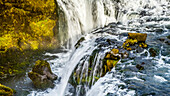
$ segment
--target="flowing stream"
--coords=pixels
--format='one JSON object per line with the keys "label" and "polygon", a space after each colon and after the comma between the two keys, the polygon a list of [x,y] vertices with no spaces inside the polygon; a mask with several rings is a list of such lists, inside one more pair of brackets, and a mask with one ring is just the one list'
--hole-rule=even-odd
{"label": "flowing stream", "polygon": [[[31,93],[27,96],[170,96],[170,40],[166,37],[170,35],[170,0],[57,0],[58,4],[63,12],[66,22],[60,22],[60,24],[66,23],[66,26],[61,29],[65,33],[59,32],[60,38],[61,43],[67,42],[64,52],[54,53],[47,53],[43,55],[48,56],[56,56],[59,57],[48,61],[51,65],[53,72],[59,76],[59,79],[55,81],[55,87],[43,91],[34,89],[29,92]],[[97,79],[95,78],[101,76],[102,64],[102,60],[107,52],[114,48],[119,48],[127,38],[127,32],[138,33],[148,33],[146,44],[148,44],[148,48],[144,49],[140,49],[133,51],[129,51],[129,58],[119,60],[119,61],[115,68],[112,69],[103,76]],[[72,83],[74,78],[74,73],[78,73],[76,72],[80,72],[80,83],[76,84]],[[138,70],[135,65],[140,65],[144,66],[144,70]],[[90,64],[91,56],[94,56],[92,63],[93,68],[89,69]],[[153,58],[151,51],[153,49],[155,49],[155,55]],[[87,80],[89,76],[91,77],[90,82]],[[87,82],[83,83],[84,77]],[[78,46],[75,47],[76,41]],[[63,34],[68,34],[64,36]]]}

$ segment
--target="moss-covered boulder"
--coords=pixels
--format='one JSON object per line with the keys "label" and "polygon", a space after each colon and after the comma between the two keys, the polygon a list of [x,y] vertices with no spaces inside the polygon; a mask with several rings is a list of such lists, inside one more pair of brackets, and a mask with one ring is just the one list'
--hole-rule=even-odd
{"label": "moss-covered boulder", "polygon": [[58,19],[56,10],[58,6],[57,5],[56,0],[1,0],[0,3],[0,26],[0,47],[1,51],[0,52],[5,52],[10,48],[17,48],[21,50],[30,49],[31,49],[35,50],[40,48],[44,49],[48,49],[54,47],[54,44],[56,47],[58,43],[56,38],[54,38],[55,33],[54,33],[53,29],[56,25],[57,19]]}
{"label": "moss-covered boulder", "polygon": [[135,39],[139,42],[145,42],[147,37],[147,34],[139,33],[128,33],[128,38],[131,39],[135,40]]}
{"label": "moss-covered boulder", "polygon": [[58,38],[56,36],[58,29],[57,23],[58,21],[58,8],[57,1],[55,0],[0,0],[0,53],[0,79],[2,79],[22,73],[25,73],[26,68],[29,66],[26,66],[32,64],[32,61],[35,62],[34,60],[38,60],[35,56],[45,50],[52,50],[59,46]]}
{"label": "moss-covered boulder", "polygon": [[128,39],[126,39],[126,40],[123,44],[123,48],[129,51],[137,49],[139,47],[143,48],[147,48],[147,44],[145,43],[147,36],[147,34],[139,33],[128,33]]}
{"label": "moss-covered boulder", "polygon": [[1,84],[0,85],[0,96],[13,96],[13,90],[10,88]]}
{"label": "moss-covered boulder", "polygon": [[57,79],[57,75],[53,74],[51,70],[50,65],[47,61],[43,60],[40,60],[36,61],[36,62],[32,70],[33,71],[28,73],[29,78],[33,81],[34,86],[37,88],[44,89],[50,87],[54,86],[53,85],[53,81]]}
{"label": "moss-covered boulder", "polygon": [[119,53],[119,50],[117,49],[112,49],[110,52],[106,53],[106,54],[103,60],[103,73],[101,74],[105,75],[109,70],[110,72],[112,68],[115,67],[119,60],[120,60],[121,56]]}

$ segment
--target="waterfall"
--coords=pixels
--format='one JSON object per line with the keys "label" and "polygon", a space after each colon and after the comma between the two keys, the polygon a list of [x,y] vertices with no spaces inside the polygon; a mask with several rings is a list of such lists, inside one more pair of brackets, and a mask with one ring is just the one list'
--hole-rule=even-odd
{"label": "waterfall", "polygon": [[[133,31],[138,32],[145,30],[146,34],[149,28],[146,26],[152,26],[155,22],[160,23],[159,20],[152,22],[151,18],[158,18],[164,22],[159,25],[166,27],[162,24],[167,23],[162,19],[169,18],[170,14],[170,0],[57,0],[58,6],[60,7],[59,16],[59,30],[58,37],[62,45],[66,44],[66,48],[72,49],[72,53],[66,65],[61,73],[61,79],[55,88],[51,90],[44,94],[48,96],[64,96],[68,85],[68,82],[73,72],[83,57],[88,56],[94,51],[96,47],[95,40],[99,38],[115,39],[122,42],[125,37],[118,38],[120,37],[112,35],[111,36],[105,35],[97,35],[90,33],[96,29],[100,32],[105,32],[109,30],[113,33],[118,33],[129,32]],[[122,81],[118,79],[120,78],[113,79],[112,76],[108,75],[109,79],[103,78],[99,79],[95,85],[93,81],[94,86],[89,89],[87,87],[87,94],[83,95],[92,96],[104,96],[108,94],[104,93],[103,94],[103,90],[107,89],[108,85],[109,85],[110,90],[115,89],[113,93],[120,92],[125,92],[122,94],[128,93],[126,89],[121,91],[117,84],[113,83],[107,84],[104,86],[103,82],[109,80],[113,82],[121,83],[122,85],[126,84]],[[83,41],[81,48],[74,50],[73,46],[80,37],[85,34],[85,41]],[[99,58],[103,56],[99,54],[99,56],[95,57],[97,62],[99,63]],[[110,23],[111,26],[115,24],[116,27],[113,28],[108,25]],[[128,64],[132,62],[134,60],[128,60]],[[129,95],[136,92],[129,91]],[[86,64],[82,67],[84,68],[89,64]],[[144,59],[149,59],[150,55]],[[97,70],[97,67],[93,68]],[[108,51],[107,48],[104,50]],[[125,96],[123,95],[117,95],[120,96]],[[103,87],[98,87],[102,85]],[[105,53],[100,53],[103,54]]]}
{"label": "waterfall", "polygon": [[[67,32],[68,36],[69,44],[75,44],[75,42],[81,35],[89,32],[93,29],[101,27],[103,27],[108,24],[112,22],[121,22],[125,24],[129,22],[126,21],[133,20],[134,20],[141,17],[143,15],[142,12],[149,12],[153,14],[150,14],[154,16],[154,15],[158,16],[162,14],[163,7],[162,9],[161,5],[166,4],[168,4],[168,0],[57,0],[58,4],[62,9],[64,11],[65,17],[67,20],[68,28]],[[66,87],[66,83],[65,85],[64,83],[68,82],[69,76],[70,78],[71,73],[68,73],[73,71],[76,65],[75,66],[75,62],[73,62],[73,64],[70,70],[70,67],[66,67],[68,68],[67,72],[63,72],[65,76],[62,78],[66,79],[60,82],[62,82],[59,87],[63,88],[62,89],[58,89],[56,93],[60,96],[64,95],[64,91]],[[71,58],[71,61],[74,61],[73,58]],[[77,54],[75,52],[76,56],[77,58]],[[78,59],[76,58],[75,58],[76,60]],[[152,9],[154,10],[149,10]],[[73,66],[74,64],[74,68]]]}
{"label": "waterfall", "polygon": [[[64,15],[63,15],[66,20],[65,21],[60,23],[61,26],[65,24],[68,24],[62,28],[64,29],[59,30],[59,35],[61,43],[64,44],[67,40],[67,46],[65,47],[69,48],[70,46],[68,45],[73,44],[75,44],[76,41],[81,35],[91,31],[92,29],[102,27],[107,24],[111,22],[115,22],[116,21],[115,16],[115,2],[111,0],[57,0],[58,4],[63,12],[64,12]],[[66,34],[68,34],[63,36],[64,32]],[[63,17],[61,18],[58,19],[63,19]]]}
{"label": "waterfall", "polygon": [[72,48],[75,43],[80,37],[82,35],[91,31],[96,28],[103,27],[108,24],[112,22],[121,22],[126,23],[127,20],[136,19],[134,18],[139,18],[142,13],[143,12],[147,12],[151,10],[147,9],[148,8],[155,8],[153,14],[157,15],[164,9],[160,6],[156,6],[158,5],[168,3],[168,0],[57,0],[57,2],[59,6],[61,11],[58,13],[63,15],[59,15],[59,31],[58,36],[62,45],[64,45],[67,41],[66,48]]}

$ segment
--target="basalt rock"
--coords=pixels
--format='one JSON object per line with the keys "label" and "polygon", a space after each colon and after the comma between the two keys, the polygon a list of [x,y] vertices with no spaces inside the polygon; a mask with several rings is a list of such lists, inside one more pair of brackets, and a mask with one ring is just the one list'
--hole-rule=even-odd
{"label": "basalt rock", "polygon": [[57,79],[57,75],[56,75],[53,73],[52,72],[50,66],[50,64],[46,61],[42,60],[38,60],[34,66],[32,70],[33,71],[28,73],[29,78],[33,81],[34,86],[37,88],[44,89],[49,87],[53,87],[53,81]]}
{"label": "basalt rock", "polygon": [[1,84],[0,85],[0,96],[13,96],[13,90],[10,88]]}

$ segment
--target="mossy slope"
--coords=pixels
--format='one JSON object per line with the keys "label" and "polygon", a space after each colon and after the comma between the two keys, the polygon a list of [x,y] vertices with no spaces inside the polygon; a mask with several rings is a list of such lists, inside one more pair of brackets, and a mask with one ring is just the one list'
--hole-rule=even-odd
{"label": "mossy slope", "polygon": [[0,0],[0,53],[0,79],[6,78],[10,76],[13,76],[17,74],[24,73],[26,69],[28,64],[31,64],[31,61],[36,61],[32,59],[37,59],[39,58],[34,58],[37,53],[41,53],[44,50],[50,50],[55,48],[59,45],[58,42],[57,38],[55,38],[55,32],[53,31],[57,21],[58,21],[57,12],[56,10],[58,6],[57,5],[55,0]]}

